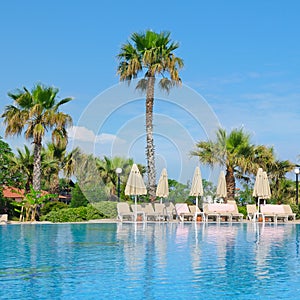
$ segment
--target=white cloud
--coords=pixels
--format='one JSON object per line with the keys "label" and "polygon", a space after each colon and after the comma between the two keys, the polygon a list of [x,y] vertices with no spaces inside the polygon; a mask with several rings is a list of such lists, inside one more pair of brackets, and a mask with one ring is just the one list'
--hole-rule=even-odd
{"label": "white cloud", "polygon": [[96,138],[96,143],[104,144],[109,143],[114,143],[117,138],[116,136],[111,134],[103,133],[104,134],[97,135]]}
{"label": "white cloud", "polygon": [[96,135],[93,131],[81,126],[72,126],[72,127],[68,129],[68,135],[70,139],[83,142],[89,142],[101,144],[109,144],[114,142],[117,138],[116,136],[112,134],[102,133],[100,135]]}
{"label": "white cloud", "polygon": [[84,142],[95,142],[96,135],[95,135],[93,131],[88,129],[84,127],[72,126],[72,127],[68,129],[68,135],[70,139],[83,141]]}

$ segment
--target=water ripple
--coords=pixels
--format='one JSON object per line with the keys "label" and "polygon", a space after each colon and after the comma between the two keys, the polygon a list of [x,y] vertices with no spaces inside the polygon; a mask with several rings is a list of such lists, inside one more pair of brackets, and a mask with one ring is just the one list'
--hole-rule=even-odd
{"label": "water ripple", "polygon": [[135,224],[68,224],[62,225],[11,226],[0,227],[0,298],[5,299],[23,299],[31,297],[38,299],[97,299],[207,299],[273,299],[292,298],[299,290],[300,275],[299,250],[299,225],[283,225],[273,226],[258,224],[150,224],[144,226],[135,226]]}

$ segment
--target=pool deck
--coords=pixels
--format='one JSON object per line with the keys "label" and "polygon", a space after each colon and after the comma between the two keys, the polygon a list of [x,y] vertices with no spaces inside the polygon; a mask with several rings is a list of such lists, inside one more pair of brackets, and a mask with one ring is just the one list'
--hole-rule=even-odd
{"label": "pool deck", "polygon": [[[21,225],[29,224],[27,225],[42,224],[82,224],[113,223],[122,223],[122,222],[118,220],[116,219],[97,219],[93,220],[80,222],[59,222],[55,223],[47,221],[34,221],[30,222],[30,221],[26,222],[12,221],[10,220],[6,223],[0,223],[0,225],[6,225],[13,224],[18,225],[23,224]],[[255,223],[253,222],[245,219],[243,221],[223,222],[219,222],[222,224],[233,223],[231,224],[238,223]],[[297,219],[299,220],[284,222],[277,222],[278,225],[279,224],[300,224],[300,219]],[[171,222],[172,223],[196,223],[193,221],[189,221],[181,222],[177,220],[175,220]],[[159,221],[147,221],[146,223],[170,223],[170,220],[165,222]],[[203,223],[219,223],[217,222],[212,221],[206,222],[201,222],[195,222],[200,224]],[[277,224],[273,222],[272,222],[264,222],[267,224]],[[125,221],[124,223],[136,223],[137,222]],[[142,221],[138,221],[137,223],[144,223],[144,222]],[[263,223],[261,222],[254,222],[256,223]]]}

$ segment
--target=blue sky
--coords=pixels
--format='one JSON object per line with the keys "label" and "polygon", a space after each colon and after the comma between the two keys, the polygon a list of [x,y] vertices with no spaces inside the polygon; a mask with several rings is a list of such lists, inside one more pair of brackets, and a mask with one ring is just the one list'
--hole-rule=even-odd
{"label": "blue sky", "polygon": [[[98,1],[20,1],[13,0],[0,2],[0,35],[1,39],[0,62],[1,81],[0,88],[1,110],[11,102],[6,93],[22,86],[30,88],[38,82],[59,87],[61,97],[73,96],[74,100],[63,109],[72,115],[75,127],[79,124],[87,130],[91,130],[88,123],[93,119],[86,118],[84,111],[100,95],[105,96],[111,90],[119,91],[116,56],[121,46],[132,33],[150,29],[157,31],[167,30],[171,32],[171,38],[179,42],[181,47],[175,53],[184,59],[185,66],[180,75],[185,87],[199,94],[199,99],[203,97],[207,103],[199,105],[198,100],[181,108],[166,101],[157,101],[155,112],[157,116],[155,128],[167,123],[172,127],[157,137],[158,159],[158,171],[164,166],[168,167],[170,177],[178,179],[186,166],[181,157],[182,149],[171,131],[176,131],[177,125],[185,132],[182,140],[196,141],[207,137],[207,131],[201,127],[203,120],[190,118],[189,113],[208,107],[227,131],[241,126],[251,134],[253,143],[274,146],[278,159],[298,162],[300,128],[298,124],[300,113],[298,102],[300,98],[300,20],[298,16],[300,4],[297,0],[285,1],[204,1],[166,2],[154,0],[150,2]],[[103,154],[111,154],[111,143],[118,135],[136,128],[135,120],[142,120],[143,104],[140,95],[134,103],[129,102],[109,116],[98,115],[92,138],[103,145],[99,150]],[[132,133],[126,153],[138,160],[143,160],[144,140],[140,133]],[[21,147],[23,142],[21,138],[4,139],[14,147]],[[170,97],[175,101],[178,95],[174,92]],[[188,168],[194,168],[195,162],[191,161]],[[109,101],[104,99],[101,105],[108,105]],[[177,149],[172,156],[172,148]],[[3,125],[0,132],[3,137]],[[102,123],[101,117],[107,121]]]}

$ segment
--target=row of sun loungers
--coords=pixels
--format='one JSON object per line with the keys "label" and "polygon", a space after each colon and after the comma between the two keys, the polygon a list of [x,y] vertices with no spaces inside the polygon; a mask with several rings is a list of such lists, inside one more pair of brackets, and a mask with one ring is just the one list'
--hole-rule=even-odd
{"label": "row of sun loungers", "polygon": [[160,203],[155,203],[154,206],[150,203],[144,204],[143,205],[139,204],[131,204],[130,207],[128,203],[122,202],[117,204],[118,215],[118,219],[122,221],[126,220],[133,221],[139,221],[137,220],[146,221],[164,221],[172,219],[175,213],[175,207],[173,203],[167,205]]}
{"label": "row of sun loungers", "polygon": [[283,205],[268,204],[262,205],[260,206],[260,210],[259,212],[255,204],[253,205],[247,205],[247,217],[248,219],[253,221],[257,221],[261,219],[262,222],[271,221],[275,222],[276,224],[279,219],[286,223],[289,219],[296,220],[296,214],[292,212],[290,205],[286,205],[282,204]]}
{"label": "row of sun loungers", "polygon": [[[243,214],[238,212],[236,201],[227,201],[227,203],[222,203],[203,204],[203,211],[202,211],[194,205],[188,205],[185,203],[176,203],[175,206],[172,202],[165,204],[160,203],[137,204],[138,205],[133,204],[130,206],[125,202],[121,202],[117,204],[118,212],[118,218],[121,222],[125,220],[132,221],[167,221],[178,220],[182,222],[187,221],[206,221],[222,222],[243,221]],[[280,220],[284,222],[296,219],[296,214],[292,212],[290,205],[277,205],[271,204],[261,205],[259,211],[255,204],[251,205],[247,205],[247,219],[254,221],[263,221],[261,222],[271,221],[275,223]]]}
{"label": "row of sun loungers", "polygon": [[130,207],[128,203],[123,202],[117,204],[118,212],[118,218],[121,222],[125,220],[132,221],[165,221],[178,220],[182,222],[187,221],[208,221],[210,220],[218,222],[225,221],[241,221],[243,218],[243,214],[239,213],[235,201],[224,204],[205,204],[202,211],[194,205],[188,205],[185,203],[176,203],[175,205],[171,202],[167,204],[154,203],[154,207],[151,203],[140,205],[142,204],[132,204]]}

